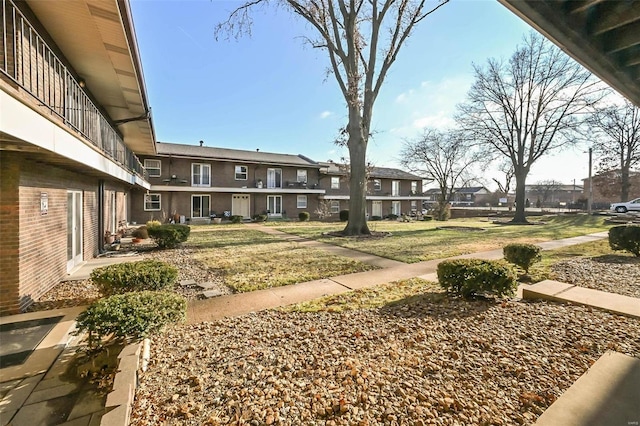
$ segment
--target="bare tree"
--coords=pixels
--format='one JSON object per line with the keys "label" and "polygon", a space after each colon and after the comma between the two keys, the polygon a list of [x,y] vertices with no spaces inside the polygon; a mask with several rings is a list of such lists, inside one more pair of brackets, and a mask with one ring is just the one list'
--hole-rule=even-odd
{"label": "bare tree", "polygon": [[599,137],[595,140],[594,149],[600,158],[598,169],[601,173],[608,172],[617,172],[604,175],[606,176],[617,176],[613,188],[607,188],[608,192],[617,192],[621,201],[628,201],[631,186],[630,173],[634,167],[640,166],[640,109],[625,99],[623,105],[610,106],[605,108],[596,109],[589,122],[597,131]]}
{"label": "bare tree", "polygon": [[347,138],[351,169],[350,182],[349,221],[342,234],[349,235],[369,234],[366,218],[366,153],[371,127],[374,104],[389,70],[398,57],[398,53],[416,26],[429,15],[449,1],[439,0],[431,7],[427,7],[428,0],[250,0],[233,11],[227,20],[216,27],[216,36],[223,34],[237,37],[250,32],[252,21],[249,11],[258,5],[274,3],[285,7],[309,23],[314,30],[315,36],[306,38],[312,46],[327,51],[330,63],[330,69],[345,99],[348,111]]}
{"label": "bare tree", "polygon": [[498,192],[503,194],[506,196],[509,192],[511,188],[511,184],[514,176],[514,169],[512,164],[508,160],[500,165],[499,169],[504,175],[504,185],[502,181],[496,178],[491,178],[498,186]]}
{"label": "bare tree", "polygon": [[535,183],[532,188],[531,192],[536,194],[538,198],[542,197],[541,202],[543,206],[547,201],[553,194],[555,192],[562,188],[562,183],[555,180],[552,179],[548,180],[542,180]]}
{"label": "bare tree", "polygon": [[526,223],[525,210],[525,182],[532,166],[539,158],[552,151],[577,142],[576,134],[582,121],[581,116],[603,96],[602,85],[591,77],[590,73],[541,36],[532,32],[525,39],[508,61],[489,59],[485,67],[474,65],[475,81],[467,96],[467,101],[459,107],[458,121],[464,130],[471,132],[478,143],[507,158],[513,166],[516,183],[516,210],[513,223]]}
{"label": "bare tree", "polygon": [[455,131],[441,132],[434,129],[426,129],[422,137],[414,141],[405,142],[400,155],[400,161],[403,167],[425,178],[430,179],[437,183],[440,191],[438,195],[438,203],[435,215],[437,220],[444,220],[446,215],[446,206],[451,200],[455,188],[463,186],[472,180],[470,170],[473,164],[477,163],[481,158],[476,151],[472,150],[468,141],[461,132]]}

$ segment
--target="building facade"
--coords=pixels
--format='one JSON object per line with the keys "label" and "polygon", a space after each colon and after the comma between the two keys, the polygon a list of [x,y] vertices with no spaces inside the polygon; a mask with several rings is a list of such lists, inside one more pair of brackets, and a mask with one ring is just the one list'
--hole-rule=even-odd
{"label": "building facade", "polygon": [[132,188],[151,188],[136,153],[155,154],[155,139],[128,2],[121,0],[98,2],[85,1],[57,2],[3,0],[2,5],[2,33],[0,39],[0,209],[0,314],[17,313],[53,287],[86,260],[97,255],[103,246],[104,233],[115,231],[118,221],[127,221]]}

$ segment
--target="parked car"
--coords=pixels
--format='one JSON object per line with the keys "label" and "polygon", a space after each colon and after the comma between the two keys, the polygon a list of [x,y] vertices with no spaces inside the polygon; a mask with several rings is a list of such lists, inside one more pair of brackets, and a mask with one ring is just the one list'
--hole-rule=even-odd
{"label": "parked car", "polygon": [[640,197],[635,199],[627,202],[616,203],[612,203],[609,210],[619,213],[625,213],[628,211],[640,211]]}

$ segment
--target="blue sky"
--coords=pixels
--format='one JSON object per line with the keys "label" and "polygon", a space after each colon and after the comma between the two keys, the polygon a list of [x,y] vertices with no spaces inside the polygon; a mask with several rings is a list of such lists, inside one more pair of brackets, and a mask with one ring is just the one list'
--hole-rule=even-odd
{"label": "blue sky", "polygon": [[[130,0],[158,142],[196,144],[202,139],[207,146],[301,154],[318,161],[337,160],[348,153],[332,143],[339,128],[346,123],[346,106],[333,76],[326,76],[328,61],[325,52],[306,45],[301,36],[314,34],[301,19],[282,9],[266,8],[255,11],[252,35],[238,40],[214,40],[214,28],[241,2],[210,0]],[[489,57],[508,58],[530,27],[495,0],[452,0],[420,24],[404,47],[386,79],[375,106],[373,124],[376,135],[369,145],[368,157],[375,166],[397,167],[397,155],[404,140],[419,137],[424,126],[444,127],[451,124],[456,103],[462,102],[473,81],[472,63],[484,64]],[[588,176],[587,156],[578,150],[542,160],[534,166],[527,183],[545,179],[555,179],[568,183]],[[487,185],[500,174],[488,168],[482,174]]]}

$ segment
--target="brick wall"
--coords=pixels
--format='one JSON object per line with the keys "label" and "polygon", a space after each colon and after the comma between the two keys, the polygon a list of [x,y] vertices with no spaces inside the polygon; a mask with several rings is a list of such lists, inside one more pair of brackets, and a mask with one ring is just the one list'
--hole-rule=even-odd
{"label": "brick wall", "polygon": [[0,258],[0,314],[11,314],[19,312],[19,234],[18,220],[19,216],[19,190],[20,158],[11,152],[5,151],[0,151]]}

